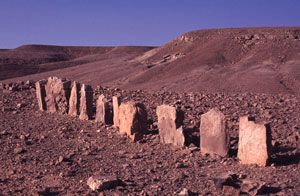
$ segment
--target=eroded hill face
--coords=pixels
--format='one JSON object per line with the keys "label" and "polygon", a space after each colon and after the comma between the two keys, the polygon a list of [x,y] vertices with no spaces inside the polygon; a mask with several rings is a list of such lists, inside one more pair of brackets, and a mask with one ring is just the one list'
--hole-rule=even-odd
{"label": "eroded hill face", "polygon": [[[54,75],[61,77],[67,77],[73,80],[77,80],[94,85],[100,85],[130,89],[147,89],[156,90],[160,89],[182,91],[237,92],[276,93],[300,94],[300,27],[291,27],[289,28],[251,28],[229,29],[203,30],[190,32],[179,36],[167,44],[157,48],[149,47],[127,47],[105,48],[94,48],[93,52],[86,48],[78,55],[74,55],[74,50],[68,53],[62,46],[59,51],[63,50],[65,59],[61,60],[38,64],[39,72],[43,71],[44,73],[27,76],[15,80],[38,79]],[[11,53],[7,60],[14,59],[12,54],[19,53],[18,49],[14,49],[18,51],[0,51],[2,60],[5,53]],[[39,48],[32,50],[33,58],[39,59]],[[51,51],[43,49],[43,54],[50,55]],[[24,67],[19,63],[20,69]]]}

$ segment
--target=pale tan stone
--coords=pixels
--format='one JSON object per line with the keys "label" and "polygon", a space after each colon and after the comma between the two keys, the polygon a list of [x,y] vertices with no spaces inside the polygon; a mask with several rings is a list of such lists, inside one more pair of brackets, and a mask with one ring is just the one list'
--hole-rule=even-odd
{"label": "pale tan stone", "polygon": [[185,142],[185,138],[183,132],[183,128],[182,128],[184,116],[182,111],[178,110],[174,107],[166,105],[160,105],[162,106],[158,106],[156,112],[157,112],[158,122],[158,126],[160,138],[161,143],[169,143],[180,146],[184,146]]}
{"label": "pale tan stone", "polygon": [[82,84],[81,90],[80,93],[80,112],[79,119],[82,120],[89,120],[92,118],[93,112],[93,90],[91,86],[89,85]]}
{"label": "pale tan stone", "polygon": [[100,95],[98,98],[96,105],[96,115],[95,120],[96,122],[100,122],[104,124],[111,124],[112,122],[112,114],[110,106],[106,99],[104,95]]}
{"label": "pale tan stone", "polygon": [[73,84],[70,97],[69,104],[69,113],[70,115],[75,116],[79,115],[80,103],[80,84],[78,82],[74,81]]}
{"label": "pale tan stone", "polygon": [[147,113],[144,105],[140,103],[130,102],[126,102],[128,103],[123,103],[120,105],[119,112],[119,130],[121,134],[125,134],[129,136],[133,141],[141,140],[144,134],[147,130]]}
{"label": "pale tan stone", "polygon": [[262,166],[267,166],[271,150],[271,132],[270,128],[268,124],[258,124],[254,122],[248,117],[240,117],[239,124],[239,136],[238,153],[238,157],[242,164],[256,164]]}
{"label": "pale tan stone", "polygon": [[65,79],[60,79],[56,77],[49,77],[47,83],[45,87],[46,93],[46,97],[45,99],[47,110],[48,111],[52,113],[57,112],[64,114],[68,112],[68,107],[69,103],[68,103],[70,95],[70,89],[71,81],[69,81]]}
{"label": "pale tan stone", "polygon": [[200,147],[201,153],[217,154],[222,156],[226,156],[228,154],[229,148],[229,137],[226,128],[226,123],[225,116],[218,109],[214,108],[215,109],[212,109],[208,112],[202,115],[201,114],[200,135]]}
{"label": "pale tan stone", "polygon": [[35,83],[36,89],[36,93],[38,105],[40,110],[43,111],[47,110],[45,99],[46,95],[45,84],[46,84],[46,80],[40,80]]}
{"label": "pale tan stone", "polygon": [[112,100],[113,104],[113,122],[115,127],[119,127],[119,109],[120,105],[121,101],[120,103],[120,98],[116,96],[113,96]]}

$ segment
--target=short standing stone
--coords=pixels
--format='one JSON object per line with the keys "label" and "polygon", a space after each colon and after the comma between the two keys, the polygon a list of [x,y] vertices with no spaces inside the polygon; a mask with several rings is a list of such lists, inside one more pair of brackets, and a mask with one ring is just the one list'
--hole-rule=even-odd
{"label": "short standing stone", "polygon": [[246,116],[247,117],[240,117],[239,124],[239,136],[238,153],[238,157],[242,164],[255,164],[263,166],[267,166],[271,150],[271,132],[269,124],[258,124],[254,122],[250,118]]}
{"label": "short standing stone", "polygon": [[87,185],[94,191],[102,191],[108,189],[110,189],[116,187],[119,183],[120,182],[116,176],[106,176],[96,175],[98,176],[93,176],[88,179],[87,181]]}
{"label": "short standing stone", "polygon": [[120,98],[116,96],[113,96],[112,100],[113,104],[113,122],[115,127],[119,127],[119,112],[120,102]]}
{"label": "short standing stone", "polygon": [[171,106],[166,105],[162,105],[157,107],[158,127],[159,131],[160,139],[162,143],[169,143],[180,146],[184,146],[185,142],[185,137],[184,137],[182,125],[183,125],[184,115],[182,111],[180,110],[176,110],[176,108]]}
{"label": "short standing stone", "polygon": [[111,108],[110,108],[109,104],[103,94],[98,97],[96,109],[96,116],[95,120],[96,122],[100,122],[106,124],[111,124],[112,122]]}
{"label": "short standing stone", "polygon": [[136,141],[142,139],[143,135],[147,130],[147,113],[144,105],[140,103],[128,102],[127,103],[123,103],[120,105],[119,112],[119,129],[121,134],[126,134],[134,141]]}
{"label": "short standing stone", "polygon": [[79,115],[80,103],[80,84],[78,82],[74,81],[71,92],[69,103],[69,114],[73,116],[75,116]]}
{"label": "short standing stone", "polygon": [[46,94],[45,88],[46,80],[39,80],[41,81],[37,81],[35,85],[36,87],[36,93],[38,104],[40,110],[43,111],[47,109],[45,100]]}
{"label": "short standing stone", "polygon": [[58,112],[64,114],[68,112],[68,103],[70,95],[70,91],[71,81],[69,81],[65,79],[60,79],[56,77],[49,77],[47,83],[45,87],[46,93],[46,97],[45,99],[47,107],[47,111],[52,112],[50,113]]}
{"label": "short standing stone", "polygon": [[81,88],[80,106],[80,112],[79,119],[84,120],[89,120],[92,118],[93,110],[93,90],[91,86],[83,84]]}
{"label": "short standing stone", "polygon": [[225,116],[219,110],[215,108],[206,113],[201,116],[200,133],[200,149],[202,153],[208,153],[217,154],[222,156],[226,156],[228,154],[229,146],[229,137],[226,129],[226,125]]}

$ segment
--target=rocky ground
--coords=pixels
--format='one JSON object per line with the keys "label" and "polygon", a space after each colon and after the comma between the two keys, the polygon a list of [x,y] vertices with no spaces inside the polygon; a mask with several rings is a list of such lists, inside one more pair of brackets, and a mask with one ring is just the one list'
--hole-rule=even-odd
{"label": "rocky ground", "polygon": [[[299,145],[300,119],[299,97],[292,95],[232,94],[216,93],[212,94],[200,93],[180,93],[160,91],[152,92],[138,91],[125,91],[100,87],[96,89],[95,95],[104,94],[110,99],[112,95],[120,95],[123,101],[132,100],[143,102],[146,106],[148,112],[149,132],[141,141],[135,143],[124,136],[118,135],[118,130],[108,125],[99,124],[92,121],[82,121],[68,115],[52,114],[38,110],[34,89],[27,83],[0,87],[0,154],[0,195],[176,195],[180,194],[191,195],[237,195],[241,194],[284,195],[300,195],[300,149]],[[238,140],[238,118],[245,115],[256,117],[257,121],[271,123],[273,152],[270,166],[241,165],[236,157]],[[231,147],[230,155],[224,158],[211,155],[201,155],[199,148],[199,133],[200,115],[214,107],[218,107],[225,115],[228,120],[228,127],[231,137],[230,141]],[[182,148],[160,143],[157,127],[155,108],[162,103],[174,105],[181,108],[185,113],[184,130],[188,139],[186,147]],[[119,183],[109,189],[101,191],[92,191],[87,184],[88,178],[97,174],[104,176],[117,175]]]}

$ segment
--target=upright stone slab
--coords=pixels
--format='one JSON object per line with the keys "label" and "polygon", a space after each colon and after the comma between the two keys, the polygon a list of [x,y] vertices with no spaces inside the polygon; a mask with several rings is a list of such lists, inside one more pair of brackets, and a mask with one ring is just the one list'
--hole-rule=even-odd
{"label": "upright stone slab", "polygon": [[64,79],[60,79],[56,77],[49,77],[47,83],[45,87],[46,92],[46,96],[45,100],[47,107],[47,111],[52,112],[50,113],[58,112],[62,114],[64,114],[68,112],[68,108],[70,95],[70,91],[71,81]]}
{"label": "upright stone slab", "polygon": [[69,104],[69,115],[75,116],[79,115],[80,109],[79,111],[80,107],[80,83],[79,83],[75,81],[74,80],[73,84],[70,97]]}
{"label": "upright stone slab", "polygon": [[242,164],[256,164],[262,166],[267,166],[268,162],[271,151],[271,130],[269,124],[258,124],[253,121],[255,120],[250,118],[246,116],[247,117],[240,117],[239,124],[239,136],[238,153],[238,157]]}
{"label": "upright stone slab", "polygon": [[112,124],[112,114],[111,109],[107,100],[104,96],[105,95],[100,95],[98,98],[96,105],[96,116],[95,120],[96,122],[100,122],[106,124]]}
{"label": "upright stone slab", "polygon": [[113,122],[115,127],[119,127],[119,110],[120,104],[121,102],[119,97],[115,96],[114,95],[112,99],[113,105]]}
{"label": "upright stone slab", "polygon": [[46,95],[45,84],[46,86],[46,80],[40,80],[35,83],[36,89],[36,93],[38,105],[40,110],[43,111],[47,110],[45,99]]}
{"label": "upright stone slab", "polygon": [[80,112],[79,119],[82,120],[89,120],[92,118],[93,112],[93,90],[91,86],[89,85],[82,84],[80,96]]}
{"label": "upright stone slab", "polygon": [[184,146],[185,142],[185,137],[184,137],[182,125],[183,125],[184,115],[182,111],[180,110],[176,110],[176,108],[171,106],[165,105],[160,105],[162,106],[158,106],[156,112],[157,112],[158,122],[158,126],[160,138],[161,143],[170,143],[179,146]]}
{"label": "upright stone slab", "polygon": [[147,130],[147,113],[144,105],[140,103],[130,102],[126,102],[128,103],[123,103],[120,105],[119,112],[119,130],[121,134],[126,134],[134,141],[141,140],[144,134]]}
{"label": "upright stone slab", "polygon": [[200,149],[202,153],[208,153],[217,154],[222,156],[226,156],[228,154],[229,148],[229,137],[226,129],[226,125],[225,116],[218,109],[214,108],[215,109],[212,109],[208,112],[202,115],[201,114],[200,135]]}

